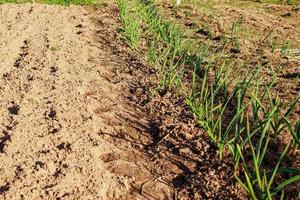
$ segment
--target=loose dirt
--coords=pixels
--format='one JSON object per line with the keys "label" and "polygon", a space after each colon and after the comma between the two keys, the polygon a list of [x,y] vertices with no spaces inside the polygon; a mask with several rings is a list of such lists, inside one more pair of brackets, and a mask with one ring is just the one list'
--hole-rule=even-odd
{"label": "loose dirt", "polygon": [[35,4],[11,5],[0,5],[0,183],[0,199],[129,199],[248,199],[234,178],[231,156],[225,154],[223,160],[219,162],[217,148],[210,141],[207,135],[197,124],[196,120],[181,98],[176,97],[175,92],[165,92],[155,93],[158,80],[155,69],[148,66],[122,42],[117,31],[121,26],[118,21],[118,9],[109,1],[101,8],[88,8],[73,6],[66,7]]}
{"label": "loose dirt", "polygon": [[145,155],[132,148],[132,143],[123,140],[118,144],[110,135],[131,134],[138,132],[135,124],[126,122],[130,119],[137,121],[131,108],[125,105],[123,97],[131,77],[129,73],[118,73],[125,68],[125,64],[107,43],[109,39],[115,39],[111,22],[111,17],[117,14],[74,6],[66,7],[34,4],[16,5],[5,4],[0,6],[0,164],[0,199],[171,199],[174,192],[161,177],[153,174],[151,168],[153,164]]}

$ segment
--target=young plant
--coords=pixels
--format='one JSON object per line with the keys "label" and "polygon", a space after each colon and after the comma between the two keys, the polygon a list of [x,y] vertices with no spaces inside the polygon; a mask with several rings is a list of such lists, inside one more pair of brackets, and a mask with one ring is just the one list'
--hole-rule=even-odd
{"label": "young plant", "polygon": [[285,117],[283,117],[284,120],[288,128],[290,133],[292,136],[292,143],[294,147],[294,151],[295,150],[300,146],[300,120],[297,121],[294,127],[293,128],[289,120]]}
{"label": "young plant", "polygon": [[[186,99],[186,103],[197,117],[199,125],[205,130],[213,143],[217,146],[220,160],[222,160],[224,151],[227,147],[232,151],[236,179],[249,194],[252,199],[271,199],[280,193],[280,197],[284,198],[284,187],[300,179],[298,174],[276,185],[274,181],[277,173],[287,172],[294,175],[295,169],[284,169],[279,167],[290,148],[291,144],[296,148],[299,144],[300,132],[300,121],[294,127],[287,117],[299,101],[300,96],[284,111],[280,98],[272,94],[272,89],[276,81],[276,76],[266,85],[258,79],[261,67],[242,80],[237,76],[237,83],[228,80],[233,67],[223,60],[220,66],[219,58],[215,60],[215,54],[211,53],[211,59],[208,63],[207,54],[209,47],[206,46],[198,51],[193,40],[189,40],[185,34],[176,24],[165,21],[158,13],[152,1],[142,1],[137,4],[138,17],[142,20],[144,29],[150,44],[147,53],[147,60],[158,67],[158,71],[161,78],[159,87],[167,89],[182,86],[182,77],[191,74],[191,82],[188,91],[181,92]],[[280,155],[274,169],[269,169],[265,163],[271,139],[276,139],[285,130],[290,130],[293,139],[291,143],[286,146]],[[120,10],[120,18],[124,28],[125,36],[133,48],[138,45],[139,37],[131,33],[136,25],[129,25],[134,18],[127,16],[131,14],[123,3],[128,4],[127,0],[117,0]],[[239,51],[239,22],[233,22],[231,33],[231,47]],[[254,80],[258,83],[252,89]],[[238,172],[244,173],[241,177]],[[224,56],[222,52],[219,57]]]}
{"label": "young plant", "polygon": [[[258,124],[257,129],[251,130],[250,120],[247,114],[246,119],[247,126],[246,131],[247,137],[243,144],[238,145],[238,156],[242,163],[244,172],[245,182],[235,173],[236,178],[240,184],[251,197],[251,199],[257,200],[258,199],[265,199],[272,200],[274,196],[277,193],[281,191],[283,196],[283,189],[288,185],[299,180],[300,180],[300,176],[297,175],[288,179],[284,181],[276,187],[274,185],[274,181],[280,166],[289,149],[290,145],[288,143],[280,155],[276,165],[272,170],[268,169],[263,165],[268,147],[270,139],[270,124],[271,118],[269,116],[264,119],[262,124]],[[244,156],[245,152],[246,145],[248,145],[250,149],[250,153],[252,162],[247,161]],[[257,139],[254,139],[256,135],[259,135],[259,142],[256,146],[252,143]],[[293,170],[285,170],[290,172]]]}
{"label": "young plant", "polygon": [[134,49],[136,49],[138,46],[140,42],[141,36],[141,30],[140,28],[141,22],[129,12],[128,3],[128,1],[126,0],[116,0],[116,2],[119,8],[120,16],[120,20],[123,26],[122,28],[123,34],[123,36],[125,40],[128,44],[130,46]]}
{"label": "young plant", "polygon": [[232,24],[231,33],[231,44],[234,49],[239,50],[240,50],[239,39],[239,33],[240,23],[236,21],[235,20]]}

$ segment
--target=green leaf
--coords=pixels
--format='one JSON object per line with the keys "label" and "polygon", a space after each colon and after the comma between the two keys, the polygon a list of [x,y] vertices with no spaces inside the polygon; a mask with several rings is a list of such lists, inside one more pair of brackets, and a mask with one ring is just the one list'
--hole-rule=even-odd
{"label": "green leaf", "polygon": [[282,190],[283,188],[292,183],[300,180],[300,175],[296,175],[298,176],[295,176],[282,182],[282,183],[277,186],[272,194],[273,195],[274,195],[278,192]]}

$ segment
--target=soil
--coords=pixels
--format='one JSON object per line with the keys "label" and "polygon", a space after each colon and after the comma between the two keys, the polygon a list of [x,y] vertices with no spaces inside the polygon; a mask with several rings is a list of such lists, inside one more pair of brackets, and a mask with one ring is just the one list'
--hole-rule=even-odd
{"label": "soil", "polygon": [[154,93],[158,80],[155,70],[148,66],[122,42],[116,29],[119,25],[117,7],[108,0],[106,5],[101,8],[71,6],[67,7],[36,4],[13,5],[9,4],[0,5],[0,115],[0,192],[0,199],[158,199],[248,199],[234,178],[230,155],[224,155],[224,160],[219,161],[217,149],[209,140],[206,133],[198,127],[196,121],[182,99],[176,97],[173,91]]}
{"label": "soil", "polygon": [[127,123],[125,118],[119,116],[124,116],[128,118],[135,112],[126,107],[123,97],[131,78],[128,73],[118,73],[128,64],[120,60],[120,56],[113,54],[107,43],[108,38],[115,40],[116,36],[111,23],[116,14],[113,10],[98,11],[76,6],[65,7],[34,4],[12,5],[6,4],[0,6],[0,57],[1,61],[0,76],[0,130],[0,199],[170,199],[174,192],[172,188],[163,180],[152,172],[149,157],[133,148],[126,148],[126,142],[116,143],[104,134],[124,134],[137,132],[134,126]]}
{"label": "soil", "polygon": [[32,4],[14,5],[6,4],[0,6],[1,34],[0,40],[1,76],[1,98],[0,109],[1,117],[0,158],[0,199],[187,199],[222,198],[245,199],[245,195],[234,180],[231,166],[217,160],[217,150],[212,148],[205,133],[195,126],[195,120],[182,101],[170,93],[152,95],[158,80],[155,71],[139,60],[119,38],[115,28],[112,24],[118,24],[118,12],[116,6],[112,4],[100,9],[73,6],[67,7]]}

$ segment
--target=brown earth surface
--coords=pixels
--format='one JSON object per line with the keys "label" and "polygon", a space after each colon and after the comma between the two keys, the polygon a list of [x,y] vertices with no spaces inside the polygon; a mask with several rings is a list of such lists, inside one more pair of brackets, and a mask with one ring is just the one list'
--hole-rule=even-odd
{"label": "brown earth surface", "polygon": [[210,199],[214,198],[229,199],[246,199],[245,194],[234,180],[230,163],[230,157],[225,156],[224,162],[220,162],[217,157],[217,149],[211,144],[205,132],[198,128],[195,119],[182,100],[169,93],[153,94],[158,82],[155,70],[145,65],[120,39],[116,29],[119,24],[117,7],[110,3],[102,8],[86,8],[74,6],[67,7],[32,4],[14,5],[6,4],[0,6],[0,57],[1,61],[0,108],[1,119],[0,152],[0,199],[157,199]]}
{"label": "brown earth surface", "polygon": [[[171,92],[154,93],[158,80],[155,70],[148,66],[121,41],[116,27],[120,27],[117,7],[108,1],[107,5],[101,8],[71,6],[67,7],[35,4],[12,5],[8,4],[0,5],[0,139],[0,199],[163,199],[248,199],[233,177],[233,170],[231,157],[225,153],[223,160],[219,162],[217,148],[210,141],[206,133],[197,126],[197,122],[184,101]],[[296,192],[295,185],[291,190]]]}
{"label": "brown earth surface", "polygon": [[[126,142],[116,143],[101,133],[111,134],[137,132],[133,125],[127,125],[125,118],[132,116],[132,111],[126,107],[122,97],[130,79],[130,75],[125,73],[119,74],[118,70],[124,68],[124,61],[120,60],[120,56],[113,55],[109,46],[105,43],[112,31],[111,17],[117,13],[102,12],[75,6],[65,7],[33,4],[17,5],[4,4],[0,6],[0,130],[0,199],[170,199],[174,191],[160,177],[153,174],[150,167],[152,162],[143,154],[131,148],[121,148],[126,146]],[[97,19],[92,18],[97,15]]]}

